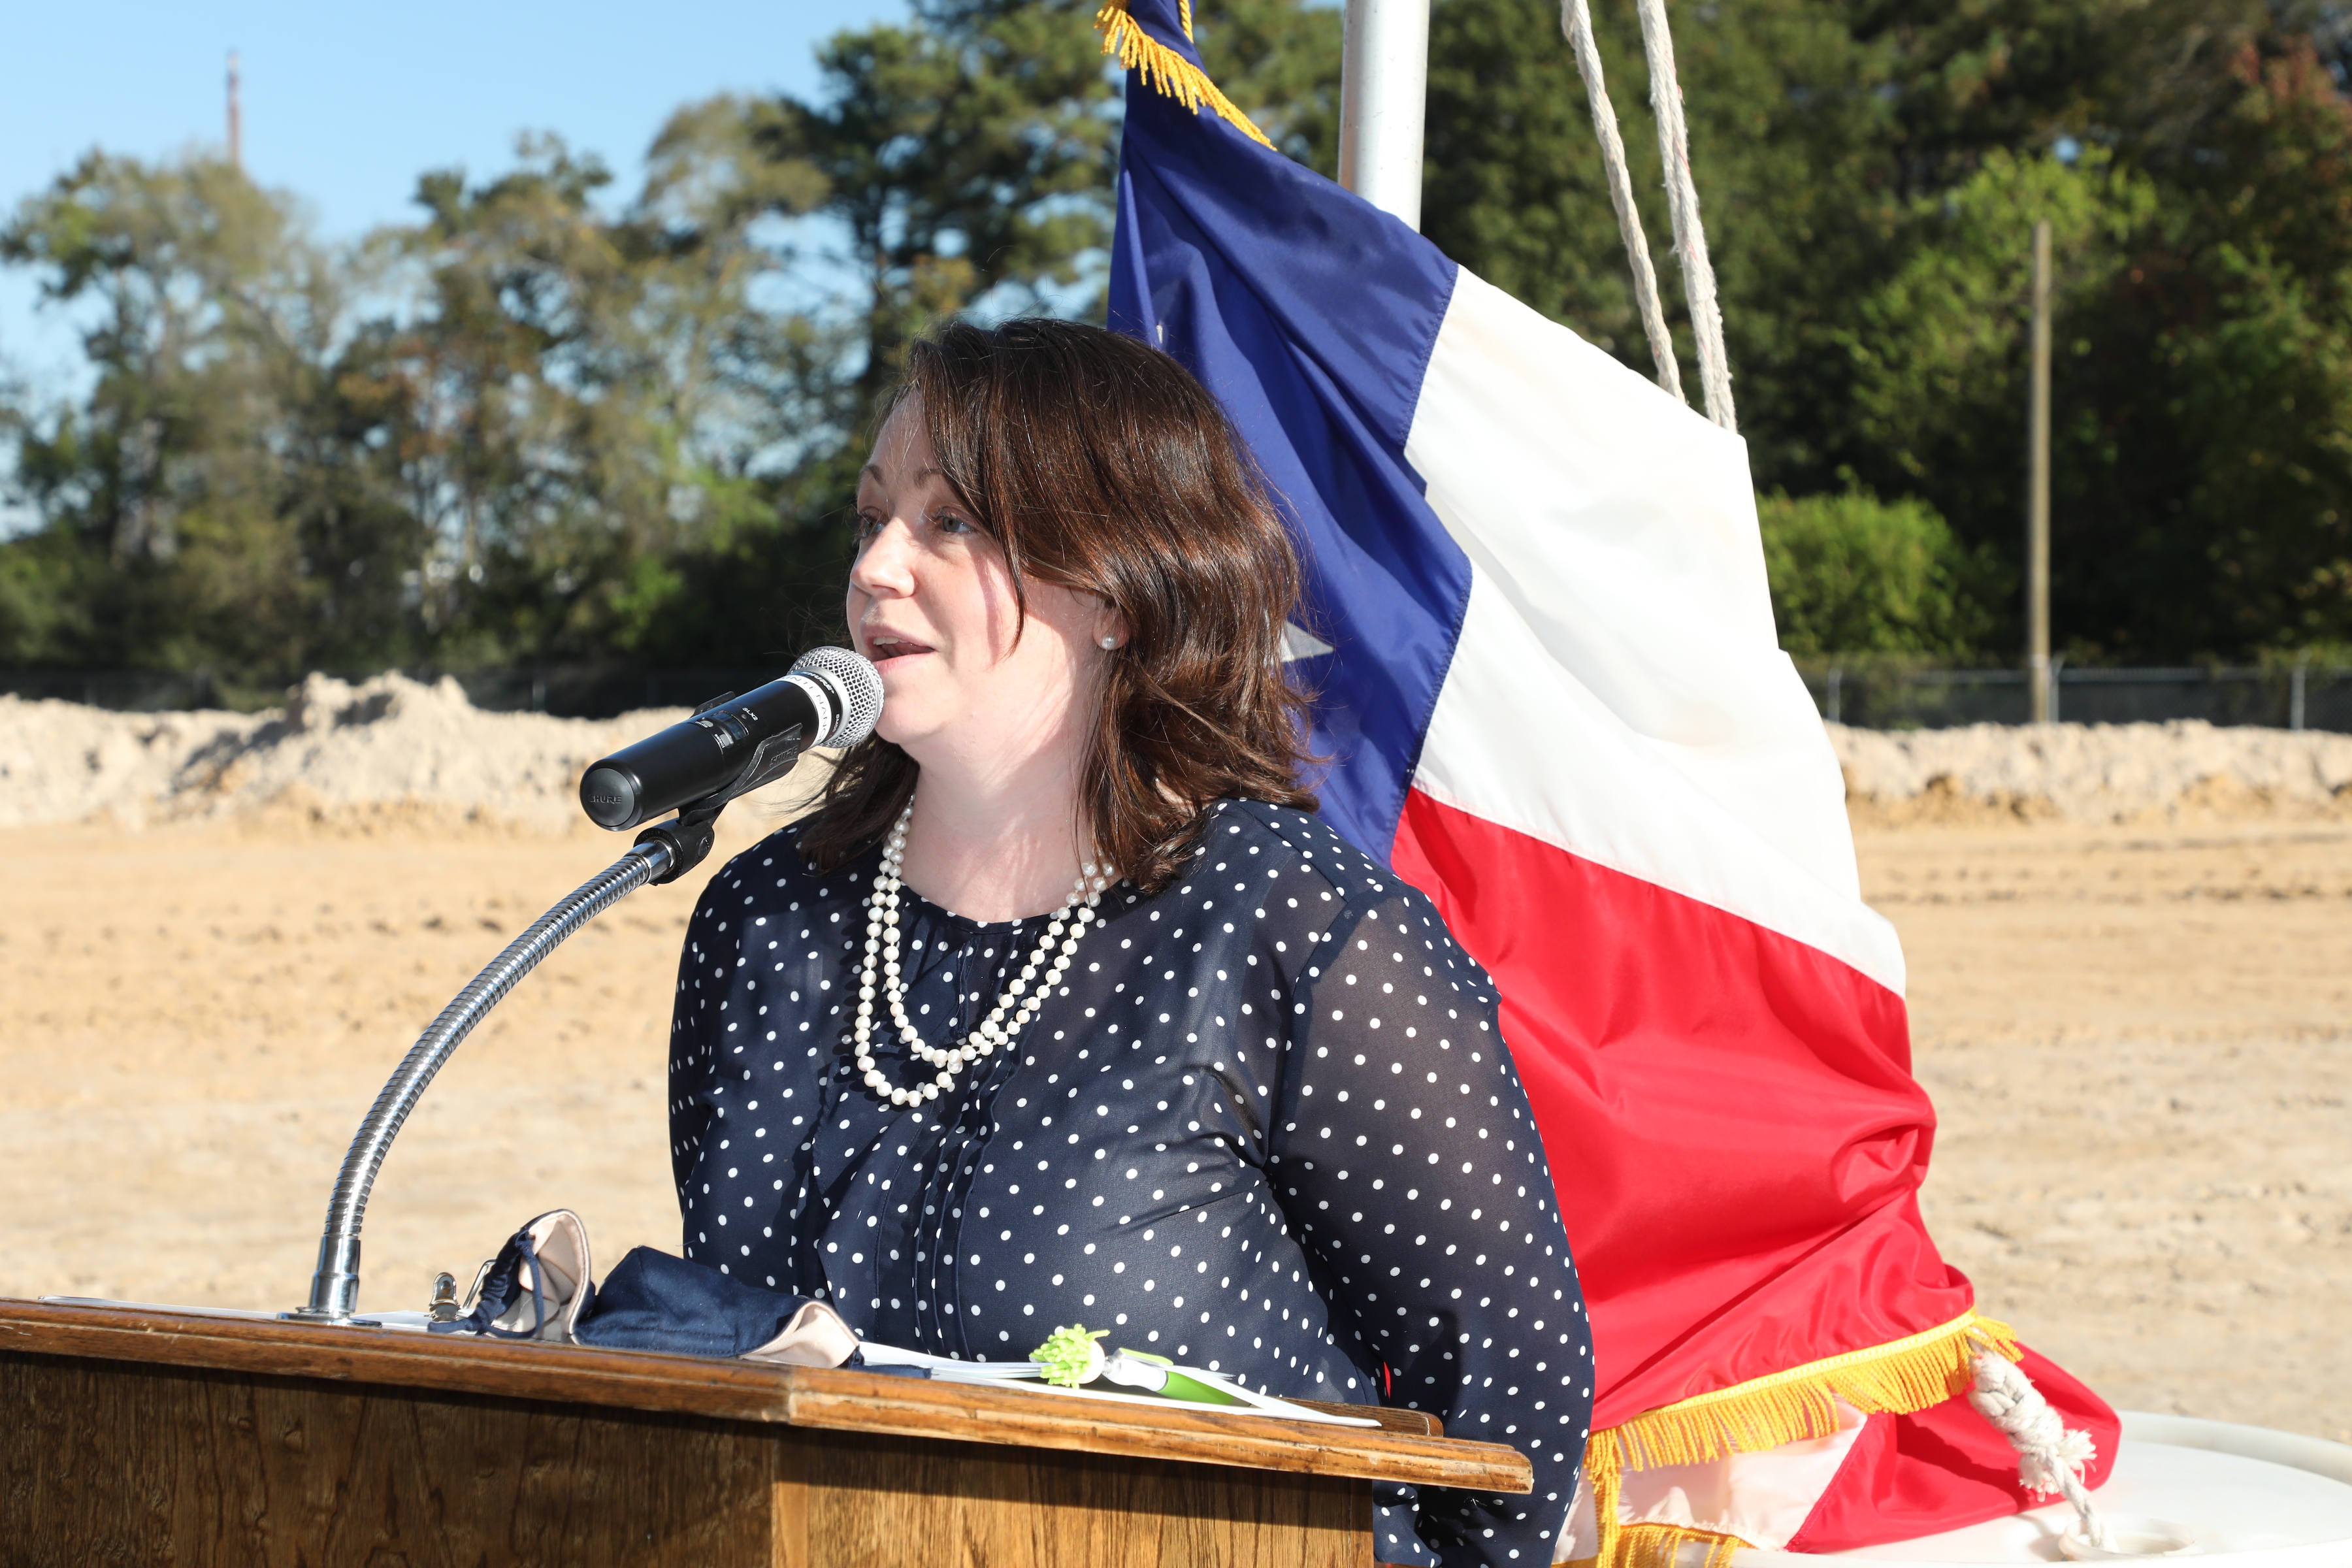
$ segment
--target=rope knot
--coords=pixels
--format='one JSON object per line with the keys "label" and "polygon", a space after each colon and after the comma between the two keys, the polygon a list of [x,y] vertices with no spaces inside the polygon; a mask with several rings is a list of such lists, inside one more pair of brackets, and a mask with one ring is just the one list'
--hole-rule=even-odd
{"label": "rope knot", "polygon": [[2000,1433],[2019,1455],[2020,1482],[2029,1492],[2063,1495],[2079,1515],[2086,1538],[2105,1550],[2116,1550],[2114,1539],[2092,1503],[2082,1476],[2095,1456],[2095,1447],[2088,1432],[2066,1429],[2062,1418],[2017,1365],[1994,1352],[1980,1349],[1972,1359],[1973,1386],[1967,1396],[1971,1406]]}

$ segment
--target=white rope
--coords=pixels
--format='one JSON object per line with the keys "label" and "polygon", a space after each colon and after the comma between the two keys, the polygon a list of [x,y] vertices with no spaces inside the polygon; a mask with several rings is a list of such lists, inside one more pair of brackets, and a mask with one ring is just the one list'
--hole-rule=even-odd
{"label": "white rope", "polygon": [[1651,76],[1651,92],[1665,175],[1674,235],[1684,274],[1686,300],[1694,331],[1707,417],[1727,430],[1737,430],[1719,306],[1690,168],[1682,97],[1664,0],[1636,0]]}
{"label": "white rope", "polygon": [[1660,299],[1653,262],[1637,211],[1618,121],[1604,82],[1602,64],[1593,37],[1588,0],[1562,0],[1561,26],[1588,92],[1592,121],[1601,149],[1612,199],[1633,273],[1639,310],[1660,385],[1685,403],[1676,359]]}
{"label": "white rope", "polygon": [[2095,1455],[2094,1442],[2088,1432],[2066,1429],[2062,1419],[2016,1364],[1990,1351],[1979,1351],[1973,1358],[1974,1386],[1968,1396],[1969,1404],[2004,1436],[2019,1455],[2020,1481],[2029,1491],[2063,1494],[2079,1515],[2085,1539],[2104,1551],[2116,1551],[2115,1541],[2092,1502],[2080,1477]]}

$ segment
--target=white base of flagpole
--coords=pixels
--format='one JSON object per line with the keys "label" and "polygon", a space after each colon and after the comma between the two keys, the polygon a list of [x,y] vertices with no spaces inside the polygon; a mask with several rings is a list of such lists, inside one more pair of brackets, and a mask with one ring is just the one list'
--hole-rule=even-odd
{"label": "white base of flagpole", "polygon": [[[2176,1555],[2200,1563],[2244,1568],[2340,1568],[2352,1563],[2352,1447],[2271,1429],[2177,1416],[2123,1413],[2123,1435],[2113,1475],[2093,1496],[2125,1552],[2096,1555],[2068,1534],[2078,1526],[2073,1509],[2063,1503],[1937,1535],[1839,1553],[1815,1555],[1741,1548],[1730,1559],[1735,1568],[1806,1568],[1833,1563],[1854,1568],[1885,1568],[1923,1563],[2010,1565],[2066,1561],[2162,1561]],[[2185,1535],[2186,1551],[2167,1550]]]}
{"label": "white base of flagpole", "polygon": [[1348,0],[1345,5],[1339,181],[1343,186],[1417,229],[1421,216],[1430,0]]}

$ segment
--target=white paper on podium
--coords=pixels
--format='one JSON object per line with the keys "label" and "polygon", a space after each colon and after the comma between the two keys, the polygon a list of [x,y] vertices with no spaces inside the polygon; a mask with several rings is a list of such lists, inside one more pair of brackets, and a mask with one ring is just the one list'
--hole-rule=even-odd
{"label": "white paper on podium", "polygon": [[1003,1362],[963,1361],[866,1342],[860,1345],[860,1359],[867,1368],[908,1367],[923,1369],[932,1380],[982,1384],[1017,1385],[1055,1394],[1216,1413],[1267,1415],[1291,1420],[1377,1428],[1374,1418],[1335,1415],[1250,1390],[1217,1373],[1182,1365],[1169,1368],[1233,1396],[1240,1405],[1221,1406],[1115,1386],[1066,1387],[1044,1382],[1040,1368],[1032,1361]]}

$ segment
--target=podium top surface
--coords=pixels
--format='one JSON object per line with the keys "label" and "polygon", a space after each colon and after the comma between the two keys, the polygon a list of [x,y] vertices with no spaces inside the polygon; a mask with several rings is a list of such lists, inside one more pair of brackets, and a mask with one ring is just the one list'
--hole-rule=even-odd
{"label": "podium top surface", "polygon": [[183,1313],[150,1308],[63,1305],[0,1299],[0,1353],[63,1356],[422,1390],[454,1395],[542,1401],[739,1422],[1043,1447],[1512,1493],[1532,1490],[1530,1461],[1510,1447],[1443,1437],[1430,1419],[1413,1411],[1327,1406],[1381,1420],[1380,1429],[1329,1426],[1181,1405],[1068,1399],[1045,1392],[908,1378],[850,1369],[815,1369],[506,1341],[465,1340],[399,1331]]}

